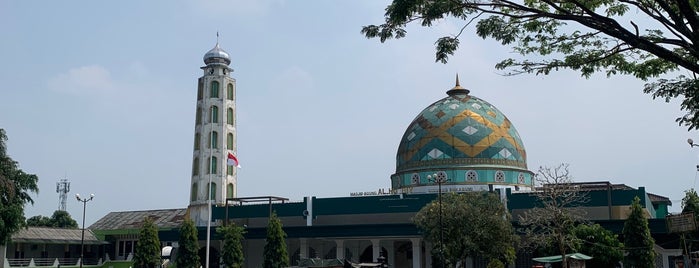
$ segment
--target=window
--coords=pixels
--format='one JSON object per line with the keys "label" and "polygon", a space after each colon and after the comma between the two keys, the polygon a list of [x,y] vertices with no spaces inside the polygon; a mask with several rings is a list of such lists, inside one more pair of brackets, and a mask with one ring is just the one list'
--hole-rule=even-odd
{"label": "window", "polygon": [[196,112],[195,124],[197,125],[201,124],[202,112],[200,107],[197,107]]}
{"label": "window", "polygon": [[227,136],[227,149],[232,150],[234,147],[233,141],[234,143],[233,135],[232,133],[228,133]]}
{"label": "window", "polygon": [[216,198],[216,183],[211,183],[210,186],[207,182],[207,185],[210,191],[208,192],[207,196],[207,200],[215,200]]}
{"label": "window", "polygon": [[208,165],[208,171],[207,169],[208,174],[217,174],[217,158],[214,156],[212,156],[210,161],[211,161],[210,165]]}
{"label": "window", "polygon": [[465,175],[467,183],[468,182],[477,182],[478,180],[478,176],[477,172],[473,170],[468,170]]}
{"label": "window", "polygon": [[192,185],[191,192],[191,201],[195,201],[197,200],[197,196],[198,188],[197,183],[193,183]]}
{"label": "window", "polygon": [[227,166],[227,175],[233,175],[233,174],[235,167]]}
{"label": "window", "polygon": [[201,138],[199,133],[195,133],[194,144],[194,149],[199,151],[200,147]]}
{"label": "window", "polygon": [[200,78],[198,81],[198,87],[197,96],[197,100],[201,100],[203,97],[203,79]]}
{"label": "window", "polygon": [[234,100],[234,88],[232,83],[229,83],[227,86],[227,96],[226,96],[228,100]]}
{"label": "window", "polygon": [[192,172],[192,176],[196,176],[199,175],[199,158],[197,157],[195,157],[193,161]]}
{"label": "window", "polygon": [[504,182],[505,180],[505,175],[503,171],[496,171],[495,176],[495,182]]}
{"label": "window", "polygon": [[233,110],[232,108],[228,108],[227,111],[227,124],[232,125],[234,125],[234,115]]}
{"label": "window", "polygon": [[216,106],[211,106],[211,112],[210,119],[210,123],[218,123],[219,120],[217,119],[219,118],[218,111],[218,107]]}
{"label": "window", "polygon": [[518,183],[521,184],[525,184],[526,180],[525,175],[523,173],[519,173],[518,178]]}
{"label": "window", "polygon": [[217,144],[218,138],[218,134],[216,131],[212,131],[209,138],[209,148],[218,148]]}
{"label": "window", "polygon": [[211,83],[210,94],[210,98],[219,98],[219,82],[217,81],[212,81]]}
{"label": "window", "polygon": [[226,194],[227,198],[233,198],[234,196],[234,185],[231,183],[230,182],[227,186],[227,192]]}
{"label": "window", "polygon": [[411,177],[411,184],[416,185],[420,183],[420,177],[418,173],[413,173]]}

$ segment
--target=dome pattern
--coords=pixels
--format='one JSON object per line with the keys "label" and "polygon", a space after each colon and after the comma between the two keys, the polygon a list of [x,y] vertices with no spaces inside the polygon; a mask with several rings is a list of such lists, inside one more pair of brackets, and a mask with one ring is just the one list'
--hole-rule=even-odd
{"label": "dome pattern", "polygon": [[413,169],[417,167],[449,164],[462,165],[486,165],[509,166],[526,169],[526,153],[520,137],[512,123],[495,107],[483,100],[466,94],[453,94],[434,103],[421,112],[413,121],[407,129],[402,139],[398,150],[397,163],[397,172]]}
{"label": "dome pattern", "polygon": [[229,54],[227,52],[220,48],[219,44],[217,42],[214,48],[213,48],[206,53],[203,58],[204,61],[206,65],[213,63],[225,63],[225,65],[229,65],[231,62]]}
{"label": "dome pattern", "polygon": [[483,185],[487,184],[531,186],[532,171],[527,170],[525,147],[516,129],[506,116],[491,104],[479,98],[469,95],[470,92],[459,85],[457,76],[457,85],[447,92],[448,96],[433,103],[423,110],[409,125],[402,138],[397,153],[396,172],[392,177],[392,184],[394,188],[412,185],[431,185],[428,175],[445,173],[451,184]]}

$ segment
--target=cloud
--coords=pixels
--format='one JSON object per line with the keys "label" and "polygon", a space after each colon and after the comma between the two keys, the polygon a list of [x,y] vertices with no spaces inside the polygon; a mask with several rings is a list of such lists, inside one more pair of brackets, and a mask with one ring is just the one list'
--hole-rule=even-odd
{"label": "cloud", "polygon": [[59,74],[48,80],[48,88],[54,91],[64,93],[75,95],[97,95],[112,92],[116,89],[115,83],[109,71],[103,67],[98,65],[90,65],[69,69],[67,72]]}

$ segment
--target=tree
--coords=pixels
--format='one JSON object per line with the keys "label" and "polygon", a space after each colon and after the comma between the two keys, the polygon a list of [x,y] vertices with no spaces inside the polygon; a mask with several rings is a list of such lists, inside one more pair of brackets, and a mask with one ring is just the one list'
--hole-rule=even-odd
{"label": "tree", "polygon": [[[692,129],[699,129],[699,79],[696,75],[699,70],[699,31],[699,2],[687,0],[657,0],[597,1],[575,0],[560,1],[538,0],[521,1],[503,0],[438,0],[428,1],[395,0],[386,7],[384,24],[364,26],[361,31],[367,38],[379,38],[381,42],[394,38],[403,38],[406,34],[406,26],[415,21],[426,27],[430,27],[444,19],[462,20],[463,26],[458,33],[439,38],[436,42],[436,61],[447,62],[449,56],[454,54],[459,46],[461,34],[475,21],[475,33],[482,38],[492,38],[506,46],[511,46],[519,58],[504,59],[494,66],[498,69],[508,69],[508,74],[532,73],[545,75],[560,69],[572,69],[587,77],[596,72],[604,72],[608,76],[623,74],[631,75],[644,81],[664,75],[677,75],[675,79],[661,79],[645,85],[644,92],[667,101],[679,97],[684,98],[680,108],[687,113],[675,121]],[[687,76],[678,74],[678,70],[687,72]]]}
{"label": "tree", "polygon": [[[695,221],[699,220],[699,196],[694,189],[690,189],[685,191],[685,196],[682,200],[682,213],[693,213]],[[683,255],[689,255],[689,252],[695,251],[699,248],[699,244],[695,243],[695,239],[694,238],[699,236],[699,232],[695,231],[683,233],[681,235],[681,242],[684,246]]]}
{"label": "tree", "polygon": [[225,267],[230,268],[239,268],[243,267],[244,261],[244,256],[242,244],[243,236],[246,232],[242,226],[238,226],[233,223],[227,225],[221,226],[217,228],[217,232],[223,237],[223,242],[222,257]]}
{"label": "tree", "polygon": [[51,219],[48,217],[40,215],[36,215],[27,219],[26,224],[27,226],[36,227],[50,227],[52,226]]}
{"label": "tree", "polygon": [[[510,263],[515,259],[514,243],[516,239],[508,211],[500,200],[498,195],[491,192],[467,192],[458,194],[452,193],[443,195],[441,209],[442,225],[440,229],[440,217],[439,201],[435,200],[425,206],[413,216],[413,221],[422,232],[424,238],[438,248],[443,248],[444,259],[446,265],[454,265],[459,262],[464,263],[468,257],[481,257],[487,260],[500,260]],[[440,239],[442,230],[445,239]]]}
{"label": "tree", "polygon": [[637,195],[633,201],[630,208],[631,212],[624,224],[624,227],[622,233],[627,254],[624,258],[624,267],[649,268],[655,267],[654,263],[655,259],[655,253],[653,249],[655,243],[650,233],[646,216],[640,203],[640,199]]}
{"label": "tree", "polygon": [[571,251],[579,241],[572,231],[577,224],[585,221],[584,211],[578,208],[589,200],[587,193],[574,184],[569,172],[567,164],[561,164],[554,168],[540,167],[534,179],[539,189],[532,193],[536,197],[538,202],[537,206],[524,212],[519,218],[519,223],[524,226],[524,241],[523,245],[534,248],[554,246],[563,259],[562,266],[567,268],[567,261],[565,255]]}
{"label": "tree", "polygon": [[134,263],[135,267],[140,268],[155,268],[160,266],[161,252],[161,244],[158,235],[158,228],[150,217],[146,217],[140,230],[138,239],[135,246]]}
{"label": "tree", "polygon": [[76,221],[72,218],[68,212],[59,210],[56,210],[50,218],[40,215],[34,216],[26,220],[28,226],[44,227],[65,228],[72,229],[77,229],[78,225]]}
{"label": "tree", "polygon": [[581,243],[577,245],[576,250],[581,253],[595,257],[591,260],[586,261],[586,265],[589,267],[608,268],[615,268],[619,262],[623,260],[623,244],[619,241],[618,236],[610,231],[605,229],[598,224],[589,225],[587,224],[580,224],[573,229],[573,233]]}
{"label": "tree", "polygon": [[200,259],[198,253],[198,233],[193,221],[187,217],[186,217],[179,231],[179,247],[177,252],[176,263],[176,267],[187,268],[195,268],[200,267]]}
{"label": "tree", "polygon": [[[38,193],[38,189],[37,185],[38,177],[33,174],[28,174],[21,170],[18,163],[8,156],[5,142],[7,139],[4,129],[0,129],[0,261],[5,258],[5,246],[12,234],[25,225],[24,205],[28,203],[33,204],[33,200],[30,195],[32,193]],[[4,262],[0,262],[0,268],[4,266]]]}
{"label": "tree", "polygon": [[286,234],[282,228],[282,224],[279,218],[277,216],[275,211],[270,216],[270,217],[266,232],[266,243],[264,247],[264,255],[263,268],[280,268],[289,266],[289,257],[287,252],[287,248],[285,240]]}

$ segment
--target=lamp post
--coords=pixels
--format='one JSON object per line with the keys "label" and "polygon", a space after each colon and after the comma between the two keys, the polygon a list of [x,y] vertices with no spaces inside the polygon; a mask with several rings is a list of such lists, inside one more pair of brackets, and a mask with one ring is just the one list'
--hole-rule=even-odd
{"label": "lamp post", "polygon": [[90,194],[90,198],[81,198],[79,194],[76,194],[76,198],[78,201],[83,203],[83,207],[82,228],[81,239],[80,260],[80,266],[78,267],[82,268],[83,266],[84,258],[84,241],[85,225],[85,221],[86,203],[90,201],[94,198],[94,194]]}
{"label": "lamp post", "polygon": [[449,180],[444,176],[439,176],[437,173],[427,176],[428,181],[438,184],[438,205],[439,209],[438,213],[439,229],[439,252],[440,264],[442,268],[444,268],[445,264],[443,250],[443,235],[442,212],[442,196],[441,185]]}

